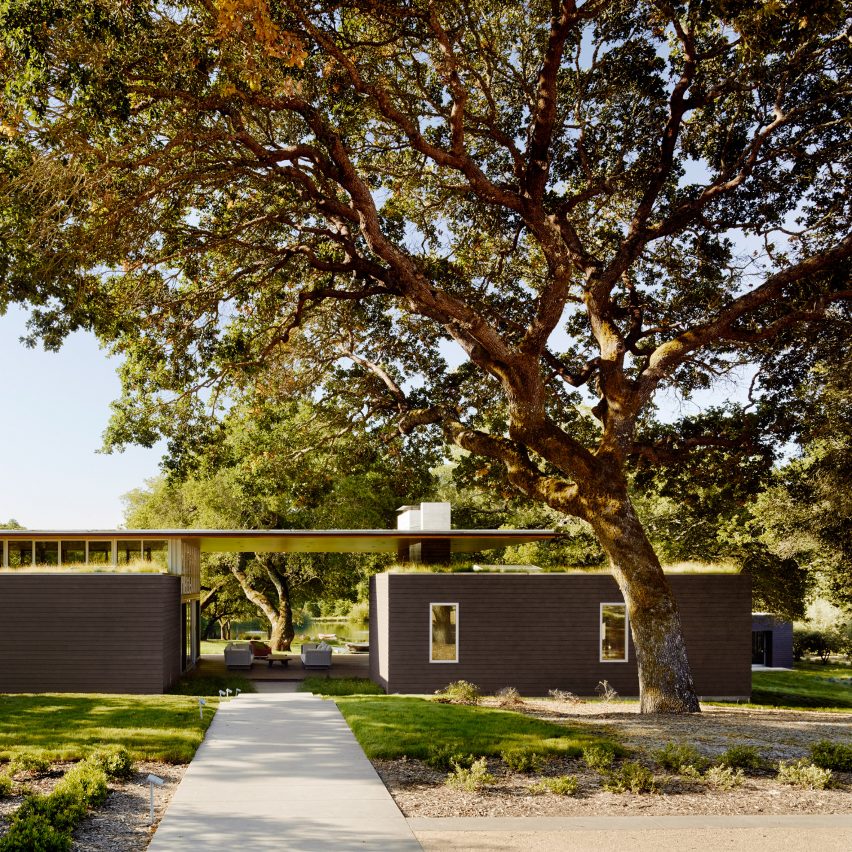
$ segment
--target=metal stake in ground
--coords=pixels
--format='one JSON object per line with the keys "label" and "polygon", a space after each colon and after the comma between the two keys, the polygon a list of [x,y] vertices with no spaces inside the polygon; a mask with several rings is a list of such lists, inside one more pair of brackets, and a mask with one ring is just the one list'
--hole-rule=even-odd
{"label": "metal stake in ground", "polygon": [[147,780],[149,784],[150,794],[150,807],[149,824],[153,825],[154,821],[154,787],[156,786],[160,787],[164,785],[164,779],[152,774],[148,774]]}

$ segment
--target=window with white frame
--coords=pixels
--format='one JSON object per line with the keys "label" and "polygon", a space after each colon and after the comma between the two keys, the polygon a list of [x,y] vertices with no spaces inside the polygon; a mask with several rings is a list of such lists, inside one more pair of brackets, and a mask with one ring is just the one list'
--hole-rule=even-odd
{"label": "window with white frame", "polygon": [[626,662],[628,658],[628,620],[625,603],[600,603],[600,662]]}
{"label": "window with white frame", "polygon": [[430,603],[430,662],[437,663],[453,663],[458,662],[458,603],[441,603]]}

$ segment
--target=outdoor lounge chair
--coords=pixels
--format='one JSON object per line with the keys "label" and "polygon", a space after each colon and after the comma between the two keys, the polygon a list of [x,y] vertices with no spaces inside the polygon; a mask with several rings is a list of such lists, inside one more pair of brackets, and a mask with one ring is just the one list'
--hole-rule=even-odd
{"label": "outdoor lounge chair", "polygon": [[230,642],[225,646],[224,653],[225,664],[227,668],[251,668],[253,660],[253,655],[251,647],[248,642],[242,643],[238,643]]}
{"label": "outdoor lounge chair", "polygon": [[330,668],[332,661],[332,648],[324,643],[303,643],[301,647],[301,661],[304,668]]}

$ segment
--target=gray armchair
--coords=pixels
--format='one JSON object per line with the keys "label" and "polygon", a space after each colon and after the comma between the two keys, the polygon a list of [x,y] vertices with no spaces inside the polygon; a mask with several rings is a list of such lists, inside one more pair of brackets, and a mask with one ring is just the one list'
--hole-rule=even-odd
{"label": "gray armchair", "polygon": [[332,661],[332,651],[331,647],[322,643],[303,643],[301,647],[301,661],[304,668],[330,668]]}

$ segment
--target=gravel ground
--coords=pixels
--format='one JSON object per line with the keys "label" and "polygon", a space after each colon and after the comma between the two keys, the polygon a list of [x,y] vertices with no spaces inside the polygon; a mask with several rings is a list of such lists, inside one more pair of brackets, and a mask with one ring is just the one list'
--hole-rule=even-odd
{"label": "gravel ground", "polygon": [[[837,773],[838,788],[812,792],[779,784],[769,773],[749,775],[742,787],[729,791],[718,791],[702,783],[666,774],[657,774],[658,792],[652,795],[614,794],[602,790],[600,776],[575,760],[554,760],[540,775],[577,774],[580,783],[577,796],[533,795],[529,788],[537,781],[536,777],[508,772],[500,760],[488,762],[496,783],[477,794],[446,788],[444,774],[430,769],[417,760],[373,761],[402,812],[408,817],[670,815],[699,814],[804,814],[852,813],[852,774]],[[559,722],[592,725],[602,733],[611,732],[641,756],[671,741],[690,743],[711,758],[733,745],[754,745],[772,762],[808,755],[810,744],[821,739],[852,741],[852,714],[708,707],[698,716],[639,715],[637,703],[561,702],[549,699],[526,699],[516,710]],[[106,803],[80,824],[74,836],[74,852],[140,852],[147,847],[154,828],[148,824],[149,788],[146,779],[150,772],[164,778],[167,784],[155,791],[155,825],[162,816],[187,766],[158,763],[137,763],[134,776],[126,782],[112,781]],[[57,764],[45,776],[19,776],[29,789],[48,794],[71,764]],[[8,818],[24,799],[20,787],[14,796],[0,800],[0,834],[4,833]]]}
{"label": "gravel ground", "polygon": [[[155,774],[166,781],[163,787],[155,789],[155,825],[162,817],[174,792],[186,769],[186,765],[175,765],[156,762],[136,762],[134,775],[126,781],[110,780],[106,802],[79,824],[74,834],[73,852],[138,852],[147,848],[155,826],[149,825],[149,786],[146,780],[149,774]],[[72,764],[60,763],[52,766],[50,772],[40,776],[22,775],[16,777],[31,791],[48,794]],[[0,834],[5,833],[9,816],[23,803],[24,791],[19,784],[15,795],[0,800]]]}
{"label": "gravel ground", "polygon": [[[770,772],[749,774],[743,786],[725,792],[700,782],[658,772],[656,795],[615,794],[603,790],[599,774],[588,770],[581,761],[563,759],[551,762],[541,775],[576,774],[580,783],[577,796],[533,795],[529,788],[538,780],[532,776],[508,772],[500,760],[489,761],[489,770],[495,777],[495,783],[477,794],[451,789],[444,785],[445,775],[430,769],[417,760],[373,761],[404,815],[411,817],[667,815],[702,814],[815,814],[852,812],[852,774],[835,773],[840,786],[829,790],[803,790],[778,783]],[[639,715],[637,703],[596,703],[569,704],[550,700],[529,699],[516,709],[536,716],[566,723],[592,724],[603,733],[610,731],[640,757],[670,741],[689,743],[711,758],[733,745],[755,745],[769,761],[807,756],[811,743],[821,739],[850,742],[852,716],[843,714],[707,707],[697,716]]]}

